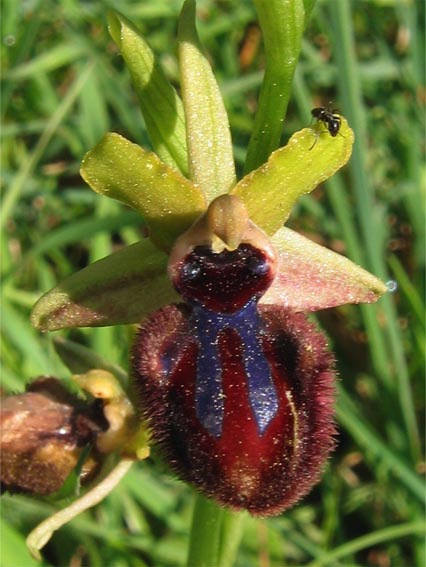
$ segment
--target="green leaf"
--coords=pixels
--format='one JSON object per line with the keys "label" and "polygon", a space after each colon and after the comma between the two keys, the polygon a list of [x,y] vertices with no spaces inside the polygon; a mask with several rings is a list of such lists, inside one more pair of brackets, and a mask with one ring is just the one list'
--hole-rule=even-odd
{"label": "green leaf", "polygon": [[10,344],[14,346],[16,357],[26,362],[22,372],[21,381],[24,382],[29,376],[48,375],[54,372],[55,368],[47,351],[43,342],[34,330],[28,324],[28,317],[18,310],[15,305],[2,298],[1,305],[1,311],[2,315],[0,325],[3,341],[3,345]]}
{"label": "green leaf", "polygon": [[94,63],[90,61],[76,78],[74,82],[70,85],[60,103],[55,109],[52,109],[52,113],[48,121],[44,126],[43,132],[32,149],[31,153],[24,159],[3,197],[0,213],[0,224],[2,228],[12,215],[14,209],[24,189],[33,179],[35,174],[36,168],[50,143],[52,138],[66,121],[66,117],[80,95],[85,84],[94,70]]}
{"label": "green leaf", "polygon": [[0,563],[2,567],[15,567],[19,565],[27,567],[40,567],[40,563],[30,556],[23,537],[15,528],[8,524],[6,520],[1,520],[1,537],[2,543],[0,546]]}
{"label": "green leaf", "polygon": [[344,166],[350,157],[354,138],[353,131],[349,128],[345,119],[341,116],[341,126],[339,134],[332,138],[321,123],[297,132],[291,137],[287,145],[274,152],[266,163],[246,176],[230,192],[240,197],[246,206],[251,220],[271,236],[280,228],[287,219],[296,200],[299,196],[310,192],[318,185],[330,177],[339,169]]}
{"label": "green leaf", "polygon": [[309,20],[312,12],[315,6],[316,0],[303,0],[304,7],[305,13],[305,30],[309,22]]}
{"label": "green leaf", "polygon": [[83,374],[88,372],[93,369],[100,369],[108,371],[112,374],[123,384],[127,383],[128,375],[121,367],[106,360],[88,348],[82,345],[60,336],[55,336],[53,340],[53,345],[58,355],[62,361],[69,369],[74,374]]}
{"label": "green leaf", "polygon": [[184,4],[179,21],[178,34],[182,95],[186,119],[190,177],[196,185],[200,187],[207,197],[209,202],[219,195],[228,192],[236,181],[232,144],[227,114],[223,102],[219,89],[211,68],[202,50],[195,26],[195,0],[187,0]]}
{"label": "green leaf", "polygon": [[120,201],[134,208],[143,215],[148,225],[152,241],[166,251],[170,249],[175,239],[190,226],[195,219],[205,210],[204,198],[200,190],[175,170],[163,163],[154,153],[145,151],[139,146],[114,133],[107,133],[96,147],[87,153],[82,162],[81,175],[94,191]]}
{"label": "green leaf", "polygon": [[110,34],[120,50],[131,75],[145,121],[146,126],[155,151],[165,163],[178,169],[186,175],[188,170],[186,141],[185,122],[182,101],[160,67],[150,47],[143,38],[140,31],[122,15],[111,10],[108,15],[109,28]]}
{"label": "green leaf", "polygon": [[412,535],[416,535],[424,541],[425,525],[424,521],[415,521],[411,522],[406,522],[384,527],[371,532],[364,535],[358,536],[349,541],[334,547],[330,550],[324,552],[307,565],[307,567],[325,567],[329,565],[348,565],[347,561],[342,562],[341,559],[347,557],[351,557],[363,550],[383,548],[385,543],[389,542],[395,547],[397,538],[403,538]]}
{"label": "green leaf", "polygon": [[66,328],[88,326],[101,326],[136,323],[149,313],[169,303],[180,299],[173,289],[166,274],[168,257],[153,245],[148,238],[140,242],[124,248],[72,275],[39,299],[35,305],[31,317],[32,324],[43,332]]}
{"label": "green leaf", "polygon": [[350,303],[370,303],[375,301],[387,291],[385,284],[380,280],[348,259],[318,244],[283,226],[271,239],[279,252],[280,260],[280,267],[271,287],[261,299],[262,303],[283,305],[297,311],[313,311]]}
{"label": "green leaf", "polygon": [[86,46],[83,44],[76,45],[73,41],[66,43],[65,42],[55,46],[51,46],[48,50],[44,50],[41,54],[36,57],[32,57],[27,61],[12,69],[5,75],[4,79],[11,80],[23,80],[35,77],[35,76],[50,72],[59,68],[64,67],[83,57],[87,59],[88,54]]}

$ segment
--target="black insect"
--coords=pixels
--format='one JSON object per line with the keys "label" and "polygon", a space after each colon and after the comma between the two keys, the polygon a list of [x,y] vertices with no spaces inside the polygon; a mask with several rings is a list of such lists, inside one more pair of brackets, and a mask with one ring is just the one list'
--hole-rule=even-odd
{"label": "black insect", "polygon": [[[341,125],[341,119],[340,115],[335,113],[335,111],[328,110],[323,107],[318,107],[311,110],[312,117],[317,119],[317,122],[323,122],[326,127],[329,134],[333,137],[337,136],[341,132],[339,132]],[[316,139],[314,143],[310,149],[312,149],[316,143]]]}
{"label": "black insect", "polygon": [[328,131],[332,137],[335,137],[339,132],[341,124],[341,120],[340,116],[333,111],[328,110],[323,107],[318,107],[311,110],[312,117],[324,123]]}

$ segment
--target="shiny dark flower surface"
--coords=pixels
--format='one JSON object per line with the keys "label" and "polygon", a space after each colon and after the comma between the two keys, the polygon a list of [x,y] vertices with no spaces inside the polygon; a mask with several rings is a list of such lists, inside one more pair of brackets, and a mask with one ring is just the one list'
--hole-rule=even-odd
{"label": "shiny dark flower surface", "polygon": [[182,295],[184,299],[195,300],[206,308],[214,311],[231,313],[240,309],[253,297],[260,297],[266,290],[272,282],[271,265],[268,257],[259,250],[248,244],[244,244],[232,251],[225,250],[219,254],[215,253],[207,246],[195,248],[185,259],[182,263],[178,278],[174,282],[177,289]]}
{"label": "shiny dark flower surface", "polygon": [[[184,304],[167,306],[156,312],[141,326],[133,350],[133,372],[143,418],[148,421],[152,434],[171,468],[181,477],[218,502],[236,509],[246,509],[255,514],[265,515],[276,514],[292,505],[317,481],[325,460],[333,446],[333,359],[328,351],[324,337],[305,317],[279,306],[258,306],[256,302],[271,282],[269,267],[260,249],[242,244],[233,255],[226,251],[216,253],[195,247],[180,263],[175,284],[186,300]],[[232,312],[227,311],[231,296]]]}

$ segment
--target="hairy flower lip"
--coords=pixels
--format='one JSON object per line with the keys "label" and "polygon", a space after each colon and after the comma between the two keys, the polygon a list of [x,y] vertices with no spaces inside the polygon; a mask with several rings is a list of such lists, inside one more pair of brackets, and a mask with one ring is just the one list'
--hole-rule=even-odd
{"label": "hairy flower lip", "polygon": [[[278,356],[280,368],[287,368],[289,382],[283,389],[282,402],[294,418],[288,417],[272,430],[269,439],[266,433],[265,442],[254,440],[250,417],[241,412],[241,404],[231,406],[229,427],[218,440],[214,440],[199,424],[194,413],[192,386],[184,380],[180,387],[174,381],[185,371],[191,373],[190,353],[193,336],[187,322],[189,313],[186,306],[166,306],[148,318],[140,329],[132,350],[132,361],[135,388],[138,393],[140,411],[150,427],[152,436],[166,461],[174,472],[220,504],[236,509],[248,509],[250,513],[263,516],[274,515],[293,505],[309,490],[318,479],[327,457],[334,446],[335,429],[332,416],[334,399],[334,359],[327,349],[325,338],[304,316],[281,308],[260,306],[260,314],[268,321],[267,326],[275,338],[271,344],[276,344],[273,357]],[[164,367],[164,355],[168,352],[172,357],[172,366]],[[167,376],[174,366],[176,372],[173,379]],[[252,443],[259,443],[255,452]]]}

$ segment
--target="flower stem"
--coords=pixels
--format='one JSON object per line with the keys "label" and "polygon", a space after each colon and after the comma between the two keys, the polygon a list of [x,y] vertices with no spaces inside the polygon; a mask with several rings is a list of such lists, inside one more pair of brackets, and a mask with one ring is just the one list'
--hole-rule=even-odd
{"label": "flower stem", "polygon": [[237,553],[244,526],[245,512],[234,512],[218,506],[197,493],[195,499],[187,564],[188,567],[232,567]]}
{"label": "flower stem", "polygon": [[187,564],[188,567],[209,567],[218,565],[221,530],[224,510],[211,501],[198,494],[196,494],[195,499]]}
{"label": "flower stem", "polygon": [[301,39],[305,23],[305,13],[303,0],[254,0],[255,5],[263,35],[266,63],[264,79],[260,95],[257,112],[248,150],[245,168],[245,173],[257,168],[268,159],[269,155],[279,146],[286,112],[290,96],[292,81],[301,46]]}
{"label": "flower stem", "polygon": [[218,565],[221,567],[233,567],[243,532],[244,522],[247,516],[246,512],[233,512],[229,510],[224,510],[222,523],[219,560]]}
{"label": "flower stem", "polygon": [[127,473],[133,464],[135,459],[122,459],[106,477],[82,497],[78,499],[68,506],[52,515],[37,526],[29,535],[27,539],[27,545],[32,556],[39,560],[41,559],[40,550],[50,539],[53,533],[76,516],[89,508],[94,506],[103,500],[121,480]]}

